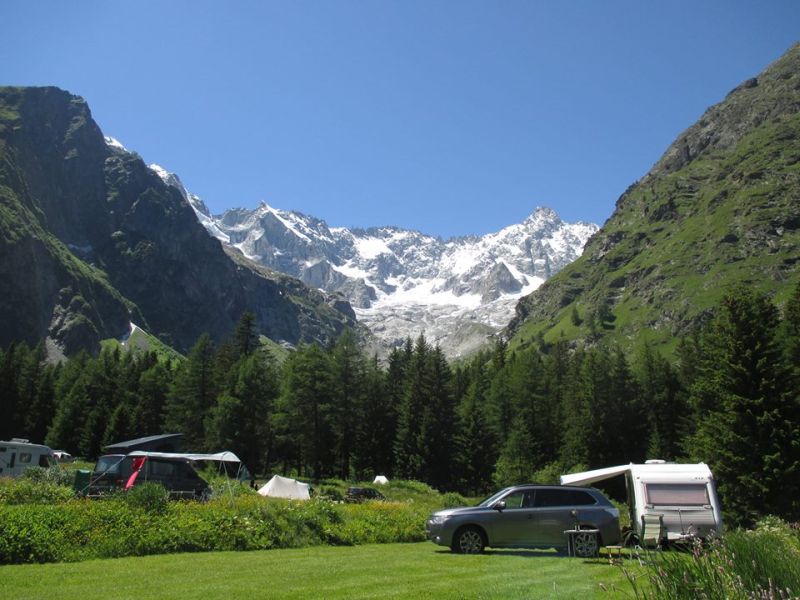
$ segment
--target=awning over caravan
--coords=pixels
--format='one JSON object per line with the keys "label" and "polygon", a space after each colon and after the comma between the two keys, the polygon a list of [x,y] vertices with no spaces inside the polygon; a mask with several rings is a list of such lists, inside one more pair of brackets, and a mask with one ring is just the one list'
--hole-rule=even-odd
{"label": "awning over caravan", "polygon": [[587,485],[619,475],[623,474],[631,469],[632,465],[629,464],[588,471],[560,476],[560,481],[562,485]]}
{"label": "awning over caravan", "polygon": [[310,485],[296,480],[275,475],[262,487],[257,492],[263,496],[289,499],[306,500],[310,500]]}

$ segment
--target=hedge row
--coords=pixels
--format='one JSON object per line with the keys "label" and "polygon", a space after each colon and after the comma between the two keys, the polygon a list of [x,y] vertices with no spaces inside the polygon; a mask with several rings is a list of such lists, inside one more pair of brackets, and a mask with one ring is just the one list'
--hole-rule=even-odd
{"label": "hedge row", "polygon": [[137,503],[121,497],[98,500],[75,499],[57,504],[0,505],[0,564],[16,563],[74,561],[96,558],[183,552],[285,548],[324,544],[352,545],[357,544],[419,541],[424,539],[424,521],[429,509],[413,503],[373,502],[357,505],[346,505],[318,499],[305,502],[285,501],[250,495],[213,500],[207,503],[185,502],[161,502],[156,498],[145,498]]}

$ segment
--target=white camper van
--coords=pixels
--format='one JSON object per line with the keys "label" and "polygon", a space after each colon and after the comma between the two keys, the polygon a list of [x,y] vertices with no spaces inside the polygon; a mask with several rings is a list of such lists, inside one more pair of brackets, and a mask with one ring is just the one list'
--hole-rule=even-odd
{"label": "white camper van", "polygon": [[49,447],[37,444],[32,444],[26,439],[14,438],[9,441],[0,441],[0,477],[18,477],[29,467],[38,466],[47,468],[56,464],[53,452]]}
{"label": "white camper van", "polygon": [[706,463],[690,464],[667,463],[661,460],[649,460],[644,464],[631,464],[560,476],[562,485],[587,485],[619,475],[625,475],[628,500],[631,514],[631,526],[640,540],[646,537],[657,543],[683,540],[694,537],[704,538],[722,533],[723,524],[719,502],[712,473]]}

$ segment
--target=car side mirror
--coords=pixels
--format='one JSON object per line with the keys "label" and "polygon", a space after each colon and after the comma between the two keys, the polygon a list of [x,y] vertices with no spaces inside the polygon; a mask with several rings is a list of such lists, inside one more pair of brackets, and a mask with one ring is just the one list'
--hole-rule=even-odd
{"label": "car side mirror", "polygon": [[492,505],[492,508],[496,510],[500,511],[505,510],[506,506],[506,502],[501,500]]}

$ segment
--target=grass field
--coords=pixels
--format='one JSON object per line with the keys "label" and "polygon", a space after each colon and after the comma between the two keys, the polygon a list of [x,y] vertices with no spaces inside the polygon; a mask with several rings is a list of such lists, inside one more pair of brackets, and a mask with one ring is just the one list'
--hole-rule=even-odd
{"label": "grass field", "polygon": [[[456,555],[443,548],[426,543],[307,548],[250,552],[229,552],[165,555],[60,564],[0,566],[0,597],[4,600],[107,600],[111,599],[164,600],[174,599],[297,598],[423,598],[462,599],[495,598],[510,599],[554,598],[631,597],[631,592],[622,569],[608,565],[605,561],[570,558],[546,551],[510,550],[487,551],[484,555]],[[611,592],[604,593],[601,583]]]}

